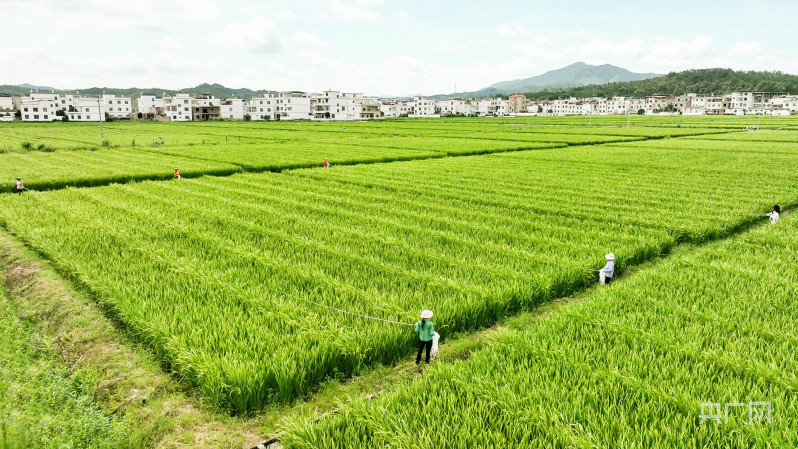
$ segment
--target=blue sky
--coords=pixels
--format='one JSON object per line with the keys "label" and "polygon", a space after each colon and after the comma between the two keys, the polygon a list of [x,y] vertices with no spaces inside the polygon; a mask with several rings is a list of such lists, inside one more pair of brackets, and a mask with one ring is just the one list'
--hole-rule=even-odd
{"label": "blue sky", "polygon": [[794,22],[798,14],[798,1],[751,2],[733,1],[534,1],[296,0],[292,1],[208,0],[0,0],[0,21],[4,30],[0,54],[0,84],[31,83],[59,88],[114,87],[191,87],[202,82],[217,82],[228,86],[258,89],[320,91],[329,88],[375,95],[437,94],[478,89],[496,82],[537,75],[578,61],[615,64],[633,71],[666,73],[691,68],[724,67],[749,70],[779,70],[798,75],[798,49]]}

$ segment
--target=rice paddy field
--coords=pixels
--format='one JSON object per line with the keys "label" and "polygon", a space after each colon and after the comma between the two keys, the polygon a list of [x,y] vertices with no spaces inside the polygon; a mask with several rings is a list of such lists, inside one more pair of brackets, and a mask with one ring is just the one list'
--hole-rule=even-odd
{"label": "rice paddy field", "polygon": [[[463,361],[442,361],[375,394],[346,401],[335,415],[279,417],[284,447],[793,447],[798,444],[793,317],[795,230],[788,213],[773,227],[760,216],[777,203],[788,209],[798,203],[798,119],[763,117],[758,131],[745,131],[752,117],[630,117],[592,116],[417,120],[353,123],[106,123],[102,130],[110,145],[100,146],[97,124],[3,124],[0,128],[0,169],[9,185],[0,196],[0,227],[47,262],[164,366],[204,408],[222,416],[259,417],[266,411],[307,401],[327,385],[402,363],[415,348],[411,326],[421,309],[430,308],[443,342],[483,335],[484,343]],[[753,425],[738,419],[721,425],[699,424],[700,403],[761,401],[773,404],[773,422]],[[553,301],[574,294],[583,298],[549,312],[523,329],[495,328],[508,318],[534,312]],[[620,281],[608,288],[593,287],[606,252],[614,252]],[[14,176],[22,176],[31,192],[12,194]],[[168,179],[176,165],[185,179]],[[662,262],[638,272],[637,267],[656,259]],[[371,320],[341,311],[397,322]],[[325,156],[334,167],[320,168]]]}

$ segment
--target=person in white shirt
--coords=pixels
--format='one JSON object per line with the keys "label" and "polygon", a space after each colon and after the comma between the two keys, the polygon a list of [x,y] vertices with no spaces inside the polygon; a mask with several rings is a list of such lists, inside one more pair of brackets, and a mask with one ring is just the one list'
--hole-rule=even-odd
{"label": "person in white shirt", "polygon": [[603,268],[599,272],[599,280],[601,285],[609,285],[611,282],[614,275],[614,263],[615,257],[613,253],[610,253],[605,255],[607,262]]}
{"label": "person in white shirt", "polygon": [[780,216],[780,207],[778,204],[773,206],[773,211],[765,215],[770,218],[770,220],[771,224],[775,224],[779,220]]}

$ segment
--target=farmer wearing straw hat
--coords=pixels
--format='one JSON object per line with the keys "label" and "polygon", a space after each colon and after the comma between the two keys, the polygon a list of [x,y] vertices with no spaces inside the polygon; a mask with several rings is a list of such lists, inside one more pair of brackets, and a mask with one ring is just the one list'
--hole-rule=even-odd
{"label": "farmer wearing straw hat", "polygon": [[607,262],[603,268],[599,272],[599,280],[601,285],[608,285],[611,283],[614,273],[614,263],[615,257],[613,253],[610,253],[605,255]]}
{"label": "farmer wearing straw hat", "polygon": [[24,185],[22,179],[21,181],[21,177],[17,177],[16,180],[16,189],[18,194],[20,194],[22,193],[24,189]]}
{"label": "farmer wearing straw hat", "polygon": [[433,316],[433,312],[429,310],[423,310],[421,313],[421,320],[418,321],[415,326],[415,332],[419,334],[418,352],[415,364],[419,366],[421,358],[422,352],[426,347],[426,356],[425,360],[426,364],[430,364],[430,353],[433,345],[434,329],[434,325],[431,321],[427,321]]}

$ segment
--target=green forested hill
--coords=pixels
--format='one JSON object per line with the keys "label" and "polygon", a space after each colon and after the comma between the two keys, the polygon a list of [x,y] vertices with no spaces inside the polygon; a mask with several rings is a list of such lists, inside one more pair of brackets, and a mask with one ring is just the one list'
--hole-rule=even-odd
{"label": "green forested hill", "polygon": [[541,100],[574,97],[580,98],[590,97],[637,96],[695,93],[720,95],[734,91],[750,91],[798,93],[798,76],[780,72],[752,71],[736,71],[729,69],[712,68],[714,69],[701,69],[673,72],[663,76],[644,80],[564,89],[550,89],[526,94],[530,99]]}

